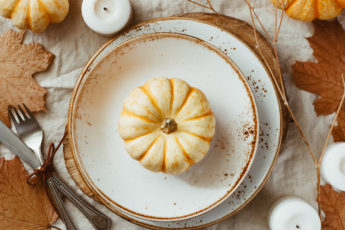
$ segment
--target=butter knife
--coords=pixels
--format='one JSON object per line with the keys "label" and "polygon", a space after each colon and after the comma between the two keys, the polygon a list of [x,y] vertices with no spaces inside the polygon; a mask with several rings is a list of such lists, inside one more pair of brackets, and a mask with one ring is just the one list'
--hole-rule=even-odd
{"label": "butter knife", "polygon": [[20,140],[14,132],[10,129],[1,121],[0,122],[0,142],[2,142],[9,150],[15,154],[21,159],[30,165],[31,167],[36,168],[40,168],[41,165],[39,161],[37,160],[35,155],[33,151],[24,143]]}

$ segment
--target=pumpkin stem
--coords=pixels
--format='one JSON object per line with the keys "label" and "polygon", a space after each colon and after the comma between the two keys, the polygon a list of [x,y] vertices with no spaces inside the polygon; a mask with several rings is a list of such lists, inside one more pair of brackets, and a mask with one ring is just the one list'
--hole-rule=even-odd
{"label": "pumpkin stem", "polygon": [[177,124],[174,119],[168,118],[167,118],[163,120],[161,124],[160,129],[165,133],[169,134],[177,130]]}

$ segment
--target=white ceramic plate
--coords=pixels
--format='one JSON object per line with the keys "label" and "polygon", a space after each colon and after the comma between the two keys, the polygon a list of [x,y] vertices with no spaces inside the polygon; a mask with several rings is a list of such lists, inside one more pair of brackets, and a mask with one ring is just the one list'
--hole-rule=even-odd
{"label": "white ceramic plate", "polygon": [[[115,48],[87,73],[75,96],[75,103],[72,107],[71,131],[72,149],[77,160],[78,166],[92,190],[98,193],[119,211],[145,219],[166,221],[187,219],[205,213],[226,199],[244,179],[253,161],[258,139],[258,121],[254,98],[245,78],[227,56],[208,44],[198,39],[184,35],[169,33],[158,33],[141,36],[128,41]],[[178,175],[150,172],[129,156],[117,131],[119,116],[122,110],[123,101],[135,87],[142,85],[148,80],[159,76],[181,78],[194,87],[201,89],[209,100],[217,121],[215,136],[212,141],[210,150],[202,161],[194,165],[185,173]]]}
{"label": "white ceramic plate", "polygon": [[[96,64],[117,45],[132,38],[146,34],[158,32],[174,32],[193,36],[208,42],[226,53],[239,67],[249,80],[249,83],[255,97],[260,119],[260,130],[259,147],[256,154],[254,162],[247,176],[237,190],[226,200],[212,210],[202,215],[187,220],[166,222],[146,220],[120,212],[115,209],[101,197],[102,202],[109,208],[121,216],[132,222],[148,228],[159,229],[198,229],[207,227],[223,220],[233,215],[251,201],[267,180],[273,167],[279,151],[283,133],[282,129],[283,119],[277,94],[272,81],[264,66],[257,57],[255,53],[243,42],[235,36],[221,28],[203,21],[193,19],[177,17],[172,17],[168,18],[160,18],[145,22],[131,29],[127,32],[111,40],[104,45],[99,50],[90,60],[83,70],[78,81],[83,82],[82,76],[86,74],[90,68]],[[265,91],[261,90],[264,87]]]}

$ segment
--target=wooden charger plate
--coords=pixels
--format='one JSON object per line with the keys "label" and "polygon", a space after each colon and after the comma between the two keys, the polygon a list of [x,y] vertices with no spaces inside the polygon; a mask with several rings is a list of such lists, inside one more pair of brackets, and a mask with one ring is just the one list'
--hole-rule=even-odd
{"label": "wooden charger plate", "polygon": [[[242,21],[228,17],[228,22],[224,23],[218,16],[212,14],[198,13],[192,13],[194,14],[181,15],[184,17],[193,18],[199,20],[203,20],[221,27],[226,30],[237,36],[249,45],[253,50],[257,51],[255,47],[255,42],[252,28],[246,23]],[[64,151],[66,163],[67,168],[72,177],[79,186],[84,193],[98,201],[100,197],[92,192],[88,187],[79,172],[75,164],[75,162],[71,152],[67,140],[64,146]],[[276,74],[278,71],[274,64],[274,56],[271,48],[265,39],[260,35],[259,38],[259,42],[262,50],[273,70]],[[121,213],[117,213],[131,221],[144,226],[153,228],[155,226],[147,225],[139,221],[137,221],[127,216],[121,215]],[[211,223],[203,224],[197,226],[197,228],[205,227],[220,221],[230,216],[230,215],[225,217]],[[230,213],[234,214],[254,197],[254,195],[249,199],[235,211]],[[286,133],[286,120],[285,118],[282,127],[282,133]],[[283,117],[286,118],[286,113],[281,107],[281,111],[283,112]],[[262,187],[264,183],[260,184],[260,188]],[[270,170],[271,171],[273,167],[271,167]],[[257,189],[258,192],[261,189]],[[266,182],[268,175],[265,180]]]}

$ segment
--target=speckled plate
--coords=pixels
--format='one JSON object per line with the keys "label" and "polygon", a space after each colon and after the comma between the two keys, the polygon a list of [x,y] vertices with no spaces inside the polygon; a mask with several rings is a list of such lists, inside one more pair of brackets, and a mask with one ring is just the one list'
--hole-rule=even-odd
{"label": "speckled plate", "polygon": [[[171,221],[167,222],[147,220],[139,218],[117,210],[102,197],[93,192],[93,196],[105,204],[108,208],[129,221],[148,228],[157,229],[198,229],[207,227],[228,218],[236,213],[253,199],[253,198],[263,186],[272,170],[273,166],[278,155],[284,131],[284,120],[280,102],[272,80],[264,66],[254,52],[246,44],[231,33],[224,29],[208,22],[195,19],[179,17],[170,17],[168,18],[160,18],[145,22],[112,39],[99,49],[87,64],[80,75],[79,82],[83,81],[83,76],[107,54],[116,46],[128,40],[144,34],[148,34],[158,32],[172,32],[194,36],[205,41],[221,50],[229,56],[237,64],[249,81],[249,84],[253,91],[258,109],[260,120],[260,130],[259,147],[256,154],[254,162],[248,174],[242,183],[231,196],[215,208],[210,211],[196,217],[181,221]],[[87,186],[83,177],[79,182]],[[249,32],[251,27],[246,25]]]}
{"label": "speckled plate", "polygon": [[[182,220],[200,215],[214,208],[231,195],[245,177],[253,161],[258,141],[258,120],[254,97],[244,76],[226,55],[204,41],[190,36],[171,33],[156,33],[137,37],[124,42],[110,50],[84,77],[83,81],[79,83],[70,112],[71,138],[71,145],[77,164],[91,189],[104,198],[115,210],[144,219],[162,221]],[[202,161],[190,167],[187,172],[177,175],[152,172],[144,168],[127,153],[117,130],[119,118],[124,100],[134,88],[157,76],[173,77],[180,78],[204,92],[210,103],[217,122],[215,136],[212,141],[210,150]]]}

